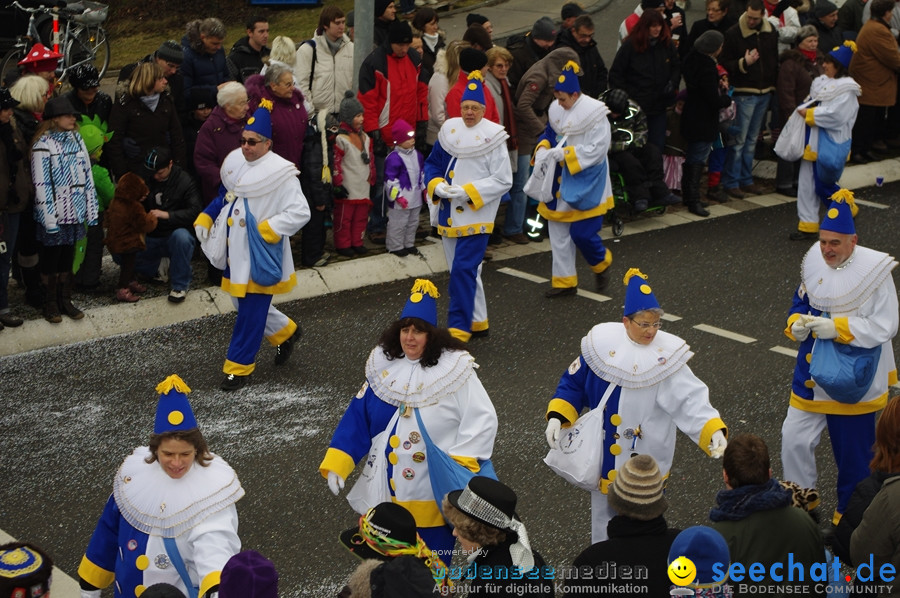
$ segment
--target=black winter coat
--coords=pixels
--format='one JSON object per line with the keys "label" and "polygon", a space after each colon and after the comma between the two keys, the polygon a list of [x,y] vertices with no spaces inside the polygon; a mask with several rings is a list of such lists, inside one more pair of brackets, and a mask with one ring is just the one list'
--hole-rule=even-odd
{"label": "black winter coat", "polygon": [[713,142],[718,134],[719,110],[730,105],[731,99],[726,93],[720,91],[716,60],[693,49],[685,59],[683,70],[687,93],[685,104],[681,120],[681,133],[688,142]]}
{"label": "black winter coat", "polygon": [[168,237],[175,229],[182,228],[192,230],[194,221],[202,209],[202,202],[196,185],[192,177],[177,165],[173,165],[169,178],[161,182],[151,178],[148,182],[150,191],[144,202],[144,208],[149,213],[153,208],[169,212],[169,219],[158,218],[157,227],[147,236],[156,237]]}
{"label": "black winter coat", "polygon": [[574,37],[572,30],[568,29],[559,33],[555,47],[553,48],[568,47],[574,49],[579,56],[579,60],[583,73],[580,79],[581,92],[595,99],[608,87],[609,74],[596,43],[593,39],[588,46],[581,46]]}
{"label": "black winter coat", "polygon": [[111,113],[109,129],[115,132],[106,146],[112,172],[118,177],[130,171],[141,175],[143,158],[152,147],[169,147],[176,165],[185,165],[186,156],[182,130],[174,104],[169,96],[162,93],[155,111],[151,111],[140,98],[125,96],[123,103],[115,104]]}
{"label": "black winter coat", "polygon": [[679,86],[681,75],[678,53],[672,43],[650,45],[645,52],[637,52],[630,39],[626,38],[616,55],[609,73],[609,87],[615,89],[624,89],[632,99],[638,103],[648,117],[664,113],[668,105],[673,103]]}
{"label": "black winter coat", "polygon": [[876,471],[858,483],[848,501],[847,506],[835,531],[832,544],[832,549],[835,555],[844,563],[852,565],[852,560],[850,552],[850,544],[852,533],[861,523],[865,512],[886,480],[899,474],[896,473],[888,473]]}
{"label": "black winter coat", "polygon": [[269,55],[270,49],[265,46],[258,52],[249,45],[249,38],[246,36],[237,41],[233,46],[230,53],[227,58],[226,62],[231,76],[235,81],[243,82],[250,76],[260,73],[263,66],[263,59]]}
{"label": "black winter coat", "polygon": [[685,58],[698,38],[707,31],[714,30],[724,34],[731,27],[737,23],[737,18],[731,16],[731,11],[725,15],[718,22],[714,23],[705,18],[694,22],[686,39],[682,39],[679,48],[680,55]]}
{"label": "black winter coat", "polygon": [[[470,582],[469,589],[467,596],[493,596],[521,598],[523,596],[542,598],[553,598],[555,594],[554,579],[523,579],[502,581],[483,577],[477,574],[475,579]],[[480,554],[470,565],[477,571],[486,571],[499,567],[513,568],[509,549],[511,544],[508,539],[505,543],[495,546],[484,547],[484,553]],[[532,551],[534,559],[534,566],[539,571],[545,566],[545,562],[539,553]]]}

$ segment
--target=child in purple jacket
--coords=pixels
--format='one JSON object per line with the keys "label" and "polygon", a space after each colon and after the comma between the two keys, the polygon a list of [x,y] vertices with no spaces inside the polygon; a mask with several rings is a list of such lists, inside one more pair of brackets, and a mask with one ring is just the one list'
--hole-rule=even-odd
{"label": "child in purple jacket", "polygon": [[386,233],[386,248],[389,253],[402,257],[411,254],[416,255],[420,254],[415,245],[415,237],[418,226],[420,210],[423,202],[424,184],[424,157],[415,148],[415,128],[401,118],[392,125],[392,134],[394,149],[385,160],[384,191],[388,200],[388,221]]}

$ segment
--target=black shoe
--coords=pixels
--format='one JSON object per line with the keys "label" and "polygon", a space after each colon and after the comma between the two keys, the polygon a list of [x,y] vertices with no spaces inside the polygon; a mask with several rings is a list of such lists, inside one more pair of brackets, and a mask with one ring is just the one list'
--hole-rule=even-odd
{"label": "black shoe", "polygon": [[555,287],[545,292],[545,298],[555,298],[576,295],[577,293],[577,287],[567,287],[563,288]]}
{"label": "black shoe", "polygon": [[227,374],[223,380],[220,386],[221,389],[225,391],[233,391],[241,389],[246,385],[249,375],[245,376],[241,376],[233,374]]}
{"label": "black shoe", "polygon": [[642,212],[646,210],[649,206],[649,202],[645,199],[640,199],[635,201],[633,205],[635,212]]}
{"label": "black shoe", "polygon": [[791,186],[793,187],[777,187],[776,190],[777,193],[787,197],[796,198],[798,192],[797,187]]}
{"label": "black shoe", "polygon": [[0,314],[0,324],[4,327],[19,327],[24,323],[23,319],[8,313],[4,314]]}
{"label": "black shoe", "polygon": [[716,185],[708,188],[706,195],[707,199],[722,203],[728,202],[730,198],[725,191],[720,185]]}
{"label": "black shoe", "polygon": [[688,205],[689,212],[702,217],[708,217],[711,213],[703,207],[698,203]]}
{"label": "black shoe", "polygon": [[356,246],[352,247],[352,249],[356,254],[361,255],[367,254],[369,250],[365,247],[361,245],[362,246]]}
{"label": "black shoe", "polygon": [[356,253],[353,249],[349,248],[339,248],[335,251],[340,255],[346,257],[355,257]]}
{"label": "black shoe", "polygon": [[412,247],[406,248],[407,253],[410,255],[420,255],[420,251],[414,246]]}
{"label": "black shoe", "polygon": [[789,239],[793,241],[807,241],[818,240],[819,235],[815,232],[804,232],[799,230],[793,232],[789,235]]}
{"label": "black shoe", "polygon": [[597,292],[603,292],[607,289],[610,279],[609,270],[607,269],[602,272],[595,275],[596,287]]}
{"label": "black shoe", "polygon": [[669,193],[669,194],[662,198],[658,200],[654,201],[654,205],[663,206],[667,206],[680,204],[682,201],[682,199],[673,193]]}
{"label": "black shoe", "polygon": [[503,236],[498,232],[492,232],[489,238],[488,244],[496,246],[503,244],[504,240]]}
{"label": "black shoe", "polygon": [[302,335],[302,329],[298,324],[298,326],[294,333],[282,343],[276,346],[276,353],[274,361],[275,365],[278,366],[284,365],[290,357],[293,350],[294,343],[300,339]]}
{"label": "black shoe", "polygon": [[472,331],[471,333],[471,337],[472,339],[477,338],[484,338],[489,336],[489,329],[485,329],[485,330],[476,331]]}
{"label": "black shoe", "polygon": [[407,249],[399,249],[401,250],[392,251],[388,252],[391,254],[400,257],[404,257],[408,255],[409,253]]}
{"label": "black shoe", "polygon": [[851,158],[851,162],[858,164],[867,164],[872,160],[867,157],[865,153],[853,153]]}
{"label": "black shoe", "polygon": [[371,243],[378,245],[385,245],[386,241],[386,232],[373,232],[368,234],[368,238]]}

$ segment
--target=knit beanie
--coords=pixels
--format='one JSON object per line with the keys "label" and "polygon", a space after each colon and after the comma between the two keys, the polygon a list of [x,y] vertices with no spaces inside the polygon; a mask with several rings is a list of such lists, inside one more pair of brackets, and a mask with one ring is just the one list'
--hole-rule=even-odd
{"label": "knit beanie", "polygon": [[374,9],[375,17],[378,18],[382,16],[387,8],[394,0],[375,0],[374,5]]}
{"label": "knit beanie", "polygon": [[714,30],[708,30],[698,37],[694,44],[694,48],[700,53],[710,55],[714,53],[717,49],[723,45],[724,41],[724,37],[721,32]]}
{"label": "knit beanie", "polygon": [[838,7],[834,3],[829,0],[817,0],[814,9],[814,14],[817,19],[819,19],[835,12],[838,11]]}
{"label": "knit beanie", "polygon": [[537,20],[532,27],[531,34],[532,38],[543,41],[555,41],[557,36],[557,31],[556,26],[551,18],[545,16]]}
{"label": "knit beanie", "polygon": [[478,46],[485,51],[494,46],[490,36],[484,28],[483,26],[476,24],[469,26],[463,35],[462,40],[468,42],[474,46]]}
{"label": "knit beanie", "polygon": [[469,13],[466,17],[466,23],[468,27],[474,24],[483,25],[489,21],[488,17],[475,13]]}
{"label": "knit beanie", "polygon": [[629,98],[627,92],[622,89],[612,89],[607,91],[603,100],[604,102],[611,112],[621,115],[625,113],[629,105]]}
{"label": "knit beanie", "polygon": [[660,516],[668,509],[668,503],[663,494],[663,480],[656,461],[650,455],[638,455],[629,459],[618,471],[608,491],[608,503],[618,514],[640,520],[650,520]]}
{"label": "knit beanie", "polygon": [[459,59],[460,68],[464,73],[469,73],[476,70],[482,70],[487,63],[487,58],[486,53],[471,47],[467,47],[460,50]]}
{"label": "knit beanie", "polygon": [[415,128],[413,127],[403,119],[399,119],[394,122],[391,128],[392,141],[394,145],[398,145],[406,141],[415,137]]}
{"label": "knit beanie", "polygon": [[278,598],[278,574],[272,562],[259,553],[253,550],[248,550],[232,556],[222,569],[219,590],[219,598]]}
{"label": "knit beanie", "polygon": [[412,31],[410,25],[406,21],[400,20],[396,20],[391,22],[388,28],[388,41],[392,44],[410,44],[412,41]]}
{"label": "knit beanie", "polygon": [[345,95],[340,104],[339,113],[339,118],[342,123],[352,124],[352,122],[355,116],[364,112],[363,106],[352,90],[346,90]]}
{"label": "knit beanie", "polygon": [[181,44],[174,40],[167,40],[162,43],[155,53],[156,57],[165,61],[180,65],[183,63],[183,50]]}
{"label": "knit beanie", "polygon": [[724,583],[723,578],[716,581],[713,566],[719,563],[721,572],[727,572],[730,564],[730,555],[727,543],[719,532],[707,526],[694,526],[681,531],[677,536],[670,547],[667,560],[669,564],[680,557],[685,557],[691,560],[696,570],[696,575],[691,585],[695,587],[717,583]]}
{"label": "knit beanie", "polygon": [[561,17],[563,21],[569,18],[574,18],[584,14],[586,14],[586,12],[579,4],[572,2],[564,4],[561,10]]}

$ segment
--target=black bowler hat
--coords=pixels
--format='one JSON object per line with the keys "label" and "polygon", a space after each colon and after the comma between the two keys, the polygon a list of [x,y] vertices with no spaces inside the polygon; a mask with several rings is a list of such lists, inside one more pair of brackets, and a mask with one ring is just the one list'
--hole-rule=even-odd
{"label": "black bowler hat", "polygon": [[79,116],[80,114],[74,107],[69,99],[65,96],[59,96],[49,100],[45,105],[43,113],[43,120],[65,115],[70,115]]}
{"label": "black bowler hat", "polygon": [[494,479],[482,476],[474,476],[468,483],[465,489],[450,492],[447,497],[450,504],[463,513],[491,527],[505,531],[509,529],[509,520],[514,519],[517,497],[513,490],[504,484]]}
{"label": "black bowler hat", "polygon": [[360,517],[359,525],[344,531],[340,535],[340,541],[353,553],[362,559],[369,559],[390,560],[390,557],[379,551],[377,545],[382,542],[389,541],[395,545],[399,542],[412,547],[417,546],[418,538],[415,519],[409,511],[400,505],[388,501],[377,505]]}

